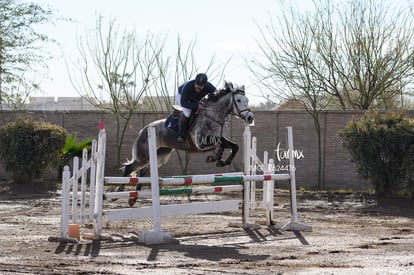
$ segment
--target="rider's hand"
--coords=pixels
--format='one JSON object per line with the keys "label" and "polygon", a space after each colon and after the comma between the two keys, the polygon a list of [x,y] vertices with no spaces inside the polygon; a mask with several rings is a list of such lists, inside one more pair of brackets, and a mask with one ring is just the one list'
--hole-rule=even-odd
{"label": "rider's hand", "polygon": [[204,104],[200,103],[198,105],[198,109],[203,110],[207,109],[206,108],[206,106]]}

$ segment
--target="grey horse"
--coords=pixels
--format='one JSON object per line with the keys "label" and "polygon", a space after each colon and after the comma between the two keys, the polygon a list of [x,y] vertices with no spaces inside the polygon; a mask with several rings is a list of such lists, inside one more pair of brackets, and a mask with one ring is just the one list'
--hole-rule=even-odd
{"label": "grey horse", "polygon": [[[134,173],[143,176],[149,172],[148,131],[148,127],[155,127],[156,137],[158,167],[164,165],[168,160],[173,150],[176,149],[191,152],[205,152],[217,150],[214,154],[208,156],[205,162],[216,162],[217,166],[222,167],[230,164],[235,156],[239,148],[238,145],[225,137],[225,123],[228,116],[233,115],[242,119],[247,122],[251,123],[254,119],[254,115],[250,110],[248,104],[249,101],[245,94],[244,86],[240,87],[230,82],[225,82],[224,88],[204,99],[203,103],[207,108],[204,110],[200,110],[194,116],[194,120],[185,134],[185,140],[182,144],[176,142],[177,133],[169,128],[169,123],[168,119],[163,119],[155,121],[145,126],[139,133],[138,137],[135,139],[132,150],[132,159],[125,164],[123,176],[130,176]],[[231,153],[223,161],[222,156],[225,149],[231,149]]]}

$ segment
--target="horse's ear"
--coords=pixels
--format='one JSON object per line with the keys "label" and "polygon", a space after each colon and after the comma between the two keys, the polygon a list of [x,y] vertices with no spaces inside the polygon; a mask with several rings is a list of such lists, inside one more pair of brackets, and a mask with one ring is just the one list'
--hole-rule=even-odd
{"label": "horse's ear", "polygon": [[243,85],[239,88],[241,91],[245,91],[245,86]]}
{"label": "horse's ear", "polygon": [[225,81],[225,89],[229,88],[232,89],[233,89],[233,84],[234,83]]}

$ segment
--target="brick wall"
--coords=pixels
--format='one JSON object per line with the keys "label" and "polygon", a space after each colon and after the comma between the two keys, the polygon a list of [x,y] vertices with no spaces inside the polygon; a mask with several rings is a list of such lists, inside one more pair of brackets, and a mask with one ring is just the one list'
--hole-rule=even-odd
{"label": "brick wall", "polygon": [[[296,170],[297,186],[311,187],[317,185],[318,175],[318,154],[317,137],[312,118],[306,111],[255,111],[255,125],[251,127],[252,135],[257,136],[258,146],[258,156],[262,158],[264,150],[268,150],[269,157],[277,160],[276,149],[280,142],[280,148],[287,148],[285,130],[287,126],[293,126],[294,145],[296,150],[300,150],[303,154],[303,158],[295,160]],[[366,182],[359,179],[354,170],[354,166],[350,161],[350,154],[343,149],[337,136],[337,131],[345,126],[353,115],[362,115],[362,111],[323,111],[320,116],[323,159],[323,172],[322,176],[326,187],[333,187],[350,188],[365,187]],[[116,153],[115,140],[116,127],[115,120],[109,115],[100,111],[43,112],[29,112],[17,114],[4,111],[0,120],[0,126],[19,117],[27,117],[47,121],[62,126],[72,133],[77,131],[79,139],[98,136],[98,121],[104,121],[107,131],[107,144],[106,175],[117,176],[121,174],[115,158]],[[241,150],[230,167],[218,168],[213,164],[205,163],[205,159],[209,153],[191,154],[187,172],[191,174],[201,174],[238,171],[242,171],[242,153]],[[124,160],[131,158],[131,146],[138,132],[144,125],[157,119],[165,117],[163,113],[145,112],[139,112],[133,116],[126,134],[125,144],[122,150],[122,156]],[[239,144],[242,148],[242,135],[244,128],[244,123],[235,117],[229,121],[229,133],[228,137]],[[177,153],[173,153],[169,163],[160,169],[160,175],[177,175],[182,173],[178,160]],[[0,178],[8,178],[0,163]],[[286,163],[275,161],[281,166]]]}

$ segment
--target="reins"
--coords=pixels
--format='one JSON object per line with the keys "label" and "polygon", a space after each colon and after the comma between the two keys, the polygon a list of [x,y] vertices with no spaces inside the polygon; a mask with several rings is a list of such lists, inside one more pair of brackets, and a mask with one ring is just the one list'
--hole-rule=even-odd
{"label": "reins", "polygon": [[223,127],[225,124],[226,120],[222,121],[220,121],[211,116],[207,113],[207,110],[202,110],[205,112],[201,112],[200,111],[199,116],[200,114],[208,118],[214,122],[215,122],[221,126]]}
{"label": "reins", "polygon": [[[208,106],[207,106],[205,110],[201,110],[199,111],[199,115],[202,115],[206,117],[212,121],[220,125],[221,127],[220,136],[222,136],[224,126],[227,120],[220,121],[217,119],[208,114],[207,110]],[[239,116],[241,118],[243,118],[242,112],[247,111],[251,112],[250,111],[250,109],[248,108],[241,110],[240,109],[234,97],[236,95],[234,94],[240,93],[245,94],[241,91],[235,91],[230,93],[232,93],[232,98],[231,96],[232,103],[230,104],[236,106],[237,114],[231,111],[229,114],[231,113],[231,114]]]}

